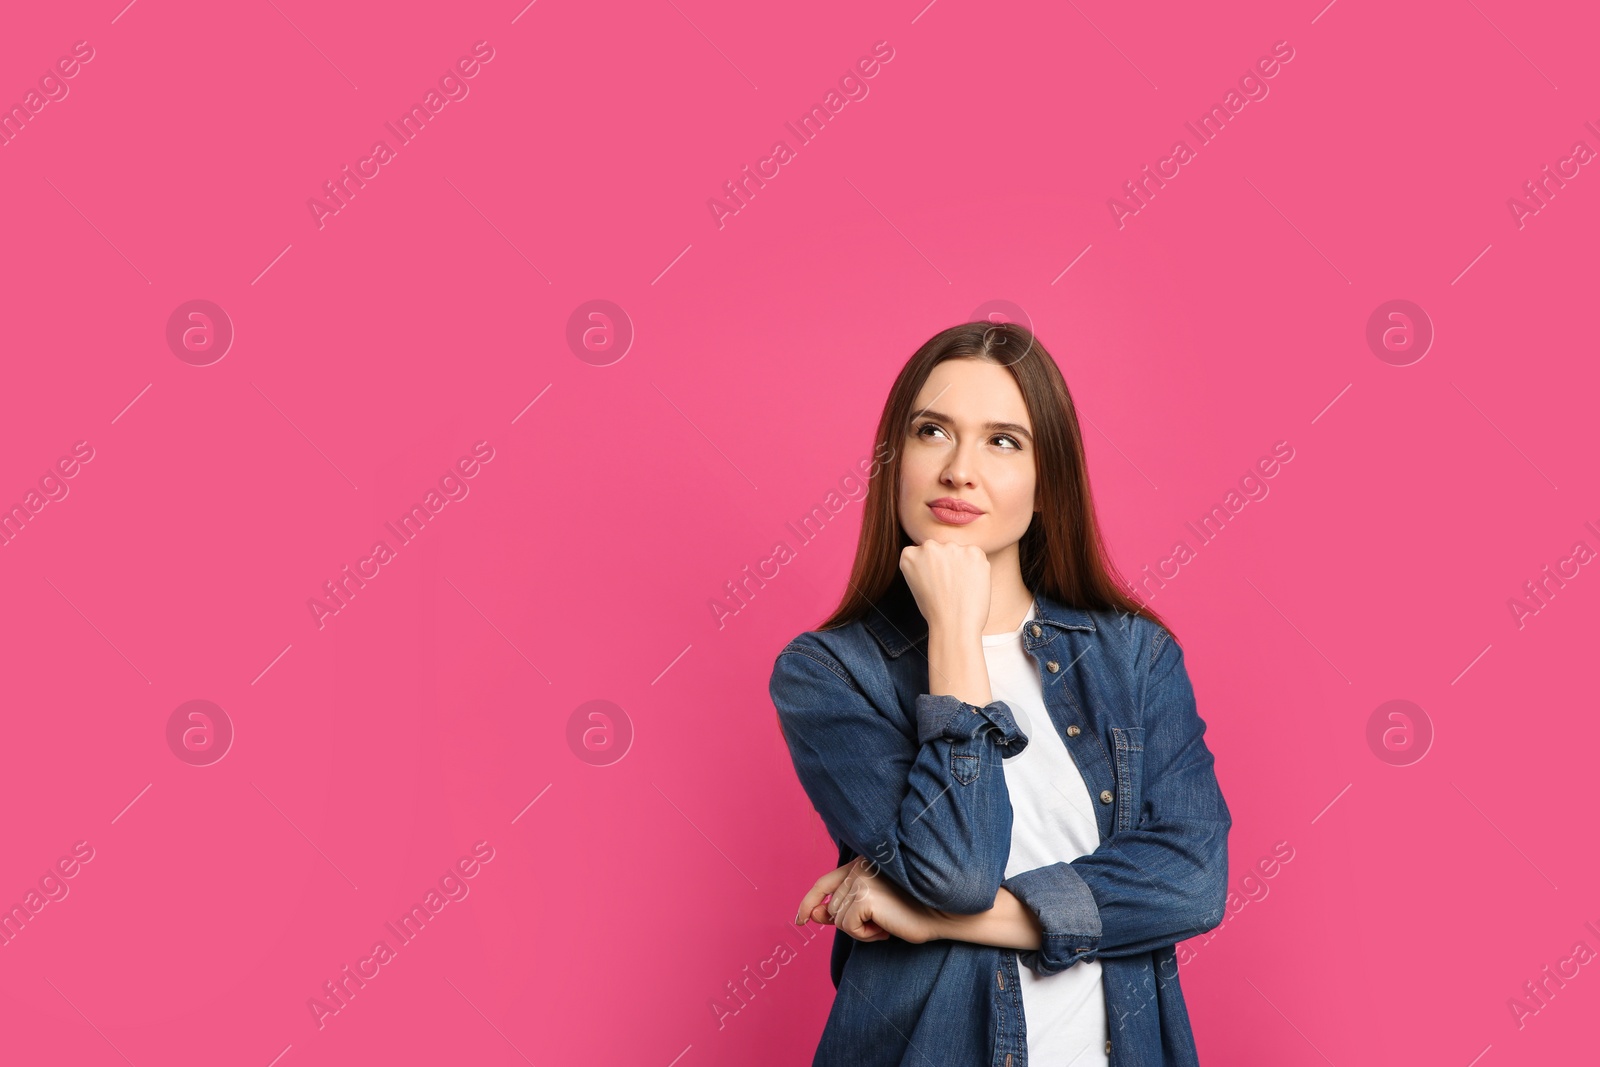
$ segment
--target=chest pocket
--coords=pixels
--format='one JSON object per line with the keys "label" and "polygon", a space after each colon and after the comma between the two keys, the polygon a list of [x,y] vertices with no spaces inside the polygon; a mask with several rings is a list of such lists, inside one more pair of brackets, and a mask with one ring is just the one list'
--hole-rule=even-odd
{"label": "chest pocket", "polygon": [[1134,828],[1139,817],[1139,811],[1142,801],[1143,751],[1145,727],[1112,727],[1116,781],[1116,830],[1124,830]]}

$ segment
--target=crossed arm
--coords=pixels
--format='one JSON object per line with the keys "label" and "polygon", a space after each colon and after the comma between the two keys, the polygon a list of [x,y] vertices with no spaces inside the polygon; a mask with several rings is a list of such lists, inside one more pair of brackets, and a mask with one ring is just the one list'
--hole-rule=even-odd
{"label": "crossed arm", "polygon": [[1086,959],[1137,954],[1202,933],[1220,923],[1226,892],[1226,836],[1232,821],[1219,791],[1179,646],[1158,628],[1140,652],[1147,669],[1140,700],[1145,731],[1143,796],[1138,824],[1107,839],[1089,855],[1004,877],[1011,831],[1011,809],[1000,760],[1027,745],[1003,701],[976,707],[949,693],[919,696],[916,739],[875,709],[825,649],[792,645],[777,657],[771,691],[800,780],[833,837],[923,910],[921,929],[931,936],[1016,948],[1023,964],[1044,976]]}
{"label": "crossed arm", "polygon": [[859,858],[820,877],[802,901],[795,922],[800,925],[809,920],[833,925],[858,940],[882,940],[892,936],[916,943],[945,939],[1027,950],[1040,949],[1043,931],[1037,916],[1006,888],[999,889],[993,908],[970,915],[955,914],[928,907],[909,900],[900,889]]}
{"label": "crossed arm", "polygon": [[935,912],[932,927],[932,939],[945,939],[1034,951],[1042,947],[1043,927],[1037,915],[1008,890],[1002,887],[997,893],[994,906],[987,911],[969,915]]}

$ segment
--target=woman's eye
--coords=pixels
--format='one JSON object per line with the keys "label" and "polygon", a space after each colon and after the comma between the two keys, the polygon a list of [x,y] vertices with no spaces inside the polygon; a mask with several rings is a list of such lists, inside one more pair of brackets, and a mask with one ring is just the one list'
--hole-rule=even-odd
{"label": "woman's eye", "polygon": [[[936,424],[926,423],[918,427],[915,432],[918,437],[929,437],[929,430],[945,436],[945,431]],[[998,434],[989,440],[997,442],[1007,442],[1009,446],[1008,450],[1020,450],[1021,446],[1016,438],[1008,434]]]}

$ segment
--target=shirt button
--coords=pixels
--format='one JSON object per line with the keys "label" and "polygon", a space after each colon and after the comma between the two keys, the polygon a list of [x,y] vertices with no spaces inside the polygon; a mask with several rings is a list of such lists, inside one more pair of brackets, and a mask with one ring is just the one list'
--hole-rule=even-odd
{"label": "shirt button", "polygon": [[1069,737],[1077,737],[1081,732],[1080,726],[1073,724],[1066,727],[1066,732]]}
{"label": "shirt button", "polygon": [[1109,790],[1103,790],[1100,794],[1100,800],[1104,803],[1110,804],[1113,800],[1113,793]]}
{"label": "shirt button", "polygon": [[1002,971],[998,970],[996,971],[998,987],[1002,990],[1005,989],[1004,979]]}
{"label": "shirt button", "polygon": [[1030,629],[1031,636],[1039,637],[1042,631],[1040,626],[1036,624],[1033,624]]}
{"label": "shirt button", "polygon": [[1059,669],[1059,664],[1055,661],[1049,661],[1046,665],[1048,670],[1053,673],[1057,672]]}
{"label": "shirt button", "polygon": [[1107,1040],[1105,1047],[1105,1051],[1108,1056],[1112,1048],[1112,1044],[1110,1040]]}
{"label": "shirt button", "polygon": [[1006,1067],[1012,1067],[1012,1054],[1008,1053],[1007,1052],[1005,1060]]}

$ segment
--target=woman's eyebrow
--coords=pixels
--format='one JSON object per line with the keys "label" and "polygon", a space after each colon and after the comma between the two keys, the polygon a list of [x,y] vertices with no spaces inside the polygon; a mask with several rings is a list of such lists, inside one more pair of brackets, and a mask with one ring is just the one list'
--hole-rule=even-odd
{"label": "woman's eyebrow", "polygon": [[[1027,429],[1019,424],[1004,422],[990,422],[985,424],[985,429],[989,431],[1002,431],[1014,433],[1027,438],[1031,441],[1031,435]],[[932,419],[940,422],[953,424],[955,420],[947,414],[930,410],[923,410],[913,417],[923,417]]]}

